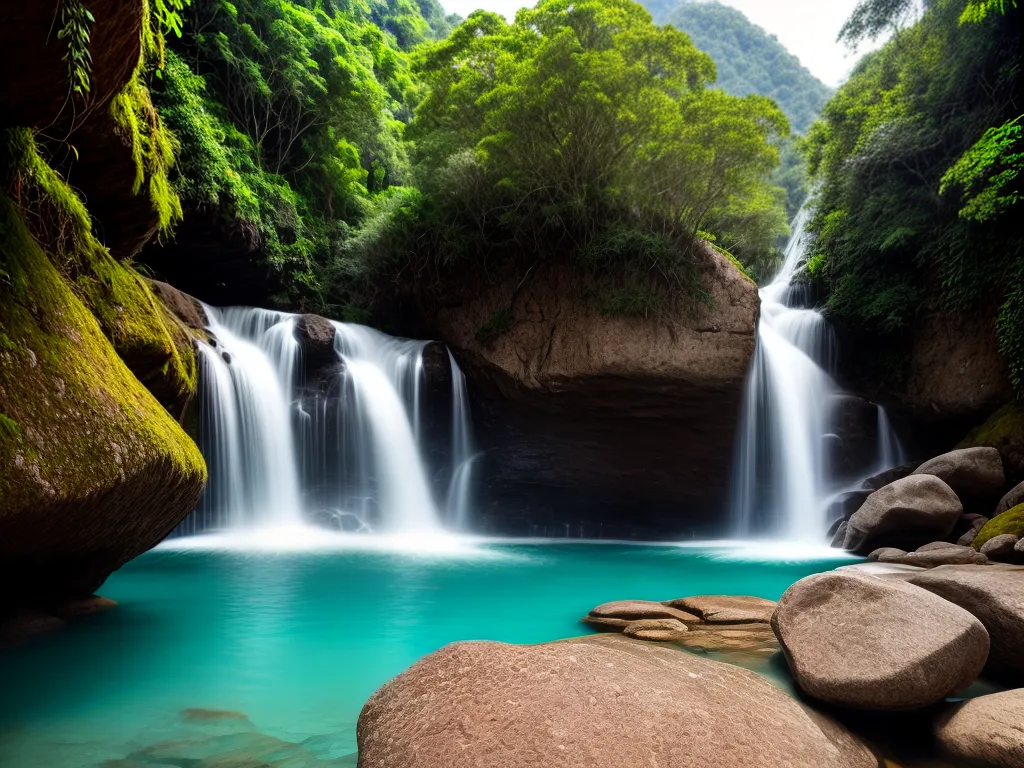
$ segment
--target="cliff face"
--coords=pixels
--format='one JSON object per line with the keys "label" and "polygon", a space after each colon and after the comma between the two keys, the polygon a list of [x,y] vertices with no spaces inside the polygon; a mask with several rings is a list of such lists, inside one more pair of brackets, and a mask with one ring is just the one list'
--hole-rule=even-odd
{"label": "cliff face", "polygon": [[[690,312],[682,309],[650,318],[609,317],[589,297],[598,286],[567,266],[540,265],[522,282],[510,280],[465,289],[457,299],[433,313],[432,333],[451,347],[479,394],[473,413],[481,442],[485,528],[508,533],[580,532],[584,535],[665,536],[692,525],[695,530],[721,526],[744,376],[754,348],[758,303],[756,287],[726,259],[708,248],[700,254],[709,302]],[[493,327],[497,316],[504,331],[490,339],[485,331]]]}
{"label": "cliff face", "polygon": [[[88,596],[119,566],[158,543],[195,505],[206,481],[206,467],[197,447],[176,422],[196,390],[195,333],[162,304],[144,280],[123,259],[150,237],[163,219],[151,180],[163,167],[140,160],[156,141],[159,120],[127,133],[115,114],[145,117],[149,94],[135,77],[143,44],[144,2],[84,0],[95,20],[90,33],[91,88],[86,98],[71,95],[59,32],[60,10],[56,2],[4,4],[6,26],[0,32],[0,111],[3,115],[0,218],[0,580],[15,587],[0,616],[26,608],[54,609],[63,601]],[[64,142],[39,145],[32,128],[64,136]]]}

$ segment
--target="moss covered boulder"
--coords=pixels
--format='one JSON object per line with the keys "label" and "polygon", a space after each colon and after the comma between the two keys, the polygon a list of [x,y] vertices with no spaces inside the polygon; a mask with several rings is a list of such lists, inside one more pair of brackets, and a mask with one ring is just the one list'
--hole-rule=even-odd
{"label": "moss covered boulder", "polygon": [[1013,401],[998,410],[980,427],[972,431],[960,444],[957,448],[989,447],[996,448],[1001,455],[1004,467],[1008,474],[1014,477],[1024,476],[1024,403]]}
{"label": "moss covered boulder", "polygon": [[1011,534],[1024,539],[1024,504],[1020,504],[993,518],[982,527],[972,543],[975,549],[979,551],[989,540],[1002,535]]}
{"label": "moss covered boulder", "polygon": [[[84,293],[57,264],[40,249],[11,201],[0,196],[0,295],[0,467],[0,574],[20,603],[43,605],[93,593],[114,569],[158,543],[194,508],[205,483],[206,467],[196,445],[118,356],[97,319],[82,299]],[[124,319],[134,316],[144,325],[157,326],[165,320],[156,307],[135,305],[137,296],[109,306]],[[194,376],[194,367],[180,361],[183,376]],[[173,352],[167,365],[176,365]]]}

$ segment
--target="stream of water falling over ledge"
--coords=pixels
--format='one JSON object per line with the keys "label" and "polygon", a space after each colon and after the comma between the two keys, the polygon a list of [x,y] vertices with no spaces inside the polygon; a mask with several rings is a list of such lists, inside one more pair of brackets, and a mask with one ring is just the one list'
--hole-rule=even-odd
{"label": "stream of water falling over ledge", "polygon": [[819,310],[813,307],[807,286],[795,280],[807,257],[807,209],[802,209],[792,224],[792,236],[786,248],[784,262],[774,280],[760,289],[761,307],[756,346],[746,381],[733,473],[732,516],[735,537],[766,536],[793,541],[821,541],[828,526],[830,502],[844,490],[858,487],[862,479],[902,462],[903,452],[883,407],[877,404],[875,456],[862,465],[859,477],[843,477],[830,459],[830,447],[847,439],[838,411],[846,395],[833,379],[839,354],[835,330]]}
{"label": "stream of water falling over ledge", "polygon": [[212,341],[200,344],[199,442],[209,465],[210,479],[197,510],[177,528],[176,535],[190,535],[209,531],[295,528],[311,522],[334,530],[400,533],[431,533],[468,526],[472,497],[473,440],[464,377],[451,353],[444,354],[450,380],[451,421],[442,431],[428,429],[423,414],[425,379],[424,355],[429,342],[395,338],[361,325],[333,322],[336,365],[313,382],[303,381],[302,349],[296,338],[297,315],[242,306],[222,309],[205,306]]}

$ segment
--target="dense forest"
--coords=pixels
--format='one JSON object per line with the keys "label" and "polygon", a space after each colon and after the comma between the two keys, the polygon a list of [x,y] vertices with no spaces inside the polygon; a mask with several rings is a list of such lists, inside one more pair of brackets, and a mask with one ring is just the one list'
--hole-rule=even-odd
{"label": "dense forest", "polygon": [[646,315],[662,306],[665,296],[693,303],[702,297],[693,250],[695,238],[712,240],[759,274],[770,271],[787,221],[783,193],[772,180],[789,127],[782,110],[762,95],[732,96],[713,88],[716,66],[682,32],[656,26],[643,8],[627,0],[574,3],[546,1],[507,24],[497,15],[479,11],[457,26],[436,5],[397,3],[386,6],[277,0],[208,0],[188,8],[182,36],[171,40],[161,78],[153,78],[154,102],[180,146],[171,182],[182,198],[186,219],[180,239],[147,249],[140,259],[189,288],[175,267],[188,260],[188,220],[215,220],[265,266],[277,302],[352,318],[366,317],[377,301],[410,280],[439,287],[455,273],[527,272],[538,259],[563,259],[592,274],[615,276],[621,287],[596,299],[610,311]]}
{"label": "dense forest", "polygon": [[[809,139],[811,169],[818,188],[811,227],[817,239],[808,271],[822,287],[832,318],[871,336],[873,378],[898,378],[907,360],[911,326],[922,313],[941,309],[994,317],[999,346],[1018,392],[1024,392],[1024,255],[1018,207],[1022,180],[1020,15],[1015,3],[940,1],[930,4],[917,22],[899,29],[884,48],[866,57],[825,109],[823,120],[812,128]],[[843,31],[850,42],[897,27],[914,5],[905,1],[863,3]]]}

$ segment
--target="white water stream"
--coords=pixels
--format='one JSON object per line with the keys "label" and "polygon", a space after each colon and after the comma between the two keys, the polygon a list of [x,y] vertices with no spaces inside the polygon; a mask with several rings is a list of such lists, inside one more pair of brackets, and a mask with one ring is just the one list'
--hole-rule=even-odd
{"label": "white water stream", "polygon": [[[424,353],[428,342],[398,339],[363,326],[334,322],[337,369],[325,378],[330,391],[305,391],[300,380],[301,348],[295,337],[296,315],[258,309],[205,307],[214,341],[201,345],[200,439],[211,477],[197,511],[177,529],[180,535],[216,530],[292,528],[313,521],[345,530],[369,530],[393,533],[439,532],[446,517],[450,528],[467,526],[470,502],[471,424],[463,374],[449,352],[447,357],[452,385],[451,435],[427,435],[421,414],[425,383]],[[448,441],[451,460],[442,467],[430,467],[427,439]],[[431,481],[435,474],[448,495],[441,500],[450,513],[442,516]]]}
{"label": "white water stream", "polygon": [[[845,394],[832,379],[838,351],[834,329],[820,312],[804,305],[809,303],[806,287],[792,282],[806,258],[806,211],[801,211],[791,227],[794,233],[786,249],[784,262],[774,280],[760,290],[761,312],[755,351],[746,382],[734,468],[732,503],[735,535],[744,539],[759,534],[794,541],[820,541],[827,527],[830,502],[845,485],[829,462],[829,442],[846,440],[837,411]],[[877,406],[877,457],[867,465],[866,476],[902,462],[902,453],[883,407]]]}

